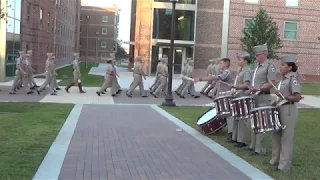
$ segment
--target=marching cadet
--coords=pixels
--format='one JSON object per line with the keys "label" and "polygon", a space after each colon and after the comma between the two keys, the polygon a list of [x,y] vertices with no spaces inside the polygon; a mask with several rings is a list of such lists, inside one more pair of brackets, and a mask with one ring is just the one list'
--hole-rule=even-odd
{"label": "marching cadet", "polygon": [[[106,94],[103,91],[109,87],[113,86],[112,85],[112,82],[115,76],[115,74],[114,69],[112,65],[113,61],[111,58],[108,58],[107,61],[106,73],[104,78],[104,82],[101,88],[96,92],[98,96],[101,96],[101,94]],[[114,92],[111,94],[113,95],[116,93]]]}
{"label": "marching cadet", "polygon": [[296,72],[298,68],[296,64],[296,57],[289,55],[283,55],[280,59],[282,62],[280,69],[280,71],[283,77],[279,84],[278,89],[276,93],[279,97],[283,96],[287,102],[279,107],[279,118],[282,125],[286,126],[286,128],[279,131],[273,132],[272,158],[270,161],[270,165],[274,165],[278,164],[277,170],[284,171],[290,171],[292,164],[293,154],[294,132],[297,120],[298,120],[298,112],[296,104],[302,99],[300,92],[301,87],[299,82],[296,76]]}
{"label": "marching cadet", "polygon": [[[152,95],[156,98],[158,98],[159,94],[162,90],[166,88],[168,81],[167,83],[168,73],[168,59],[167,57],[163,57],[162,59],[161,57],[163,64],[161,66],[159,74],[160,74],[159,81],[160,82],[158,86],[157,87],[154,92],[151,92],[151,96]],[[166,91],[165,92],[166,94]]]}
{"label": "marching cadet", "polygon": [[[188,66],[188,62],[192,59],[190,58],[185,59],[187,60],[183,60],[182,64],[183,62],[182,73],[181,71],[182,76],[186,76],[186,71],[187,73],[186,69],[187,71],[189,64]],[[175,92],[179,97],[181,92],[185,86],[187,82],[187,80],[183,79],[182,80],[182,81],[178,88],[175,90]]]}
{"label": "marching cadet", "polygon": [[133,81],[130,86],[129,89],[126,94],[128,97],[132,97],[132,92],[133,92],[135,88],[139,86],[140,93],[142,97],[148,97],[144,89],[144,86],[142,76],[146,81],[146,76],[143,70],[142,63],[142,58],[139,56],[138,55],[135,59],[135,64],[133,70]]}
{"label": "marching cadet", "polygon": [[22,62],[25,56],[25,52],[23,51],[19,51],[19,58],[17,58],[16,63],[16,71],[15,73],[16,75],[12,85],[11,90],[9,94],[16,94],[16,90],[20,85],[20,80],[22,80],[23,75],[27,74],[24,70],[22,66]]}
{"label": "marching cadet", "polygon": [[[267,60],[268,53],[268,49],[267,44],[262,44],[264,45],[260,45],[253,47],[256,58],[258,64],[255,68],[253,75],[252,85],[249,90],[254,93],[258,94],[256,100],[256,107],[259,107],[271,105],[271,96],[270,91],[273,86],[269,81],[276,81],[276,68],[272,63]],[[251,144],[249,149],[255,152],[251,155],[265,155],[267,152],[267,144],[266,140],[265,133],[260,133],[256,134],[251,131]]]}
{"label": "marching cadet", "polygon": [[[211,85],[210,86],[206,92],[207,96],[212,99],[214,99],[216,97],[219,86],[219,82],[218,84],[217,81],[212,81]],[[220,63],[221,58],[217,58],[216,60],[215,58],[215,64],[212,68],[212,74],[216,76],[219,76],[221,74]]]}
{"label": "marching cadet", "polygon": [[160,58],[156,68],[156,76],[155,74],[156,78],[152,86],[149,88],[150,92],[152,92],[154,91],[152,90],[157,88],[153,88],[159,83],[160,75],[160,71],[163,64],[163,58]]}
{"label": "marching cadet", "polygon": [[116,61],[114,59],[112,65],[115,75],[114,78],[112,82],[112,87],[110,88],[114,90],[110,90],[115,93],[113,94],[112,92],[112,96],[117,96],[115,95],[121,93],[121,91],[122,91],[118,82],[118,80],[119,74],[118,76],[117,71],[115,65]]}
{"label": "marching cadet", "polygon": [[37,92],[40,96],[40,92],[48,85],[49,85],[49,89],[50,95],[57,95],[57,91],[55,89],[53,80],[53,76],[55,72],[54,65],[53,53],[47,53],[48,58],[47,59],[45,63],[45,74],[46,78],[45,82],[41,85],[39,89],[37,89]]}
{"label": "marching cadet", "polygon": [[[207,76],[210,76],[214,75],[212,71],[213,67],[215,64],[213,59],[211,59],[210,61],[209,59],[209,64],[207,68]],[[200,93],[204,95],[207,93],[205,93],[208,88],[212,82],[210,81],[208,81],[205,85],[200,92]]]}
{"label": "marching cadet", "polygon": [[[186,95],[187,91],[189,91],[192,97],[193,96],[195,98],[199,98],[199,94],[198,96],[195,91],[194,82],[189,80],[188,81],[187,79],[186,84],[183,88],[180,94],[180,98],[185,98],[185,93]],[[188,62],[188,69],[187,67],[185,74],[186,72],[186,77],[192,78],[194,76],[192,76],[194,68],[194,62],[195,61],[191,60],[189,61]]]}
{"label": "marching cadet", "polygon": [[[247,95],[246,90],[249,90],[249,88],[251,84],[252,77],[252,73],[248,65],[249,65],[250,61],[250,57],[249,53],[245,52],[242,52],[241,54],[237,56],[238,58],[238,64],[240,68],[240,69],[235,80],[235,83],[231,87],[237,90],[236,96],[238,97],[245,96]],[[232,141],[238,143],[234,146],[241,148],[246,146],[246,142],[248,135],[249,131],[248,127],[248,119],[242,119],[240,120],[235,120],[234,123]]]}
{"label": "marching cadet", "polygon": [[73,77],[74,77],[72,82],[68,84],[66,88],[65,89],[67,93],[69,93],[69,89],[75,84],[78,84],[79,92],[82,93],[87,93],[82,89],[81,74],[79,64],[79,53],[74,53],[73,68],[74,69],[73,73]]}
{"label": "marching cadet", "polygon": [[[221,81],[229,84],[233,82],[232,74],[229,68],[230,66],[230,59],[228,58],[223,58],[219,61],[220,65],[220,68],[222,72],[220,75],[216,76],[210,76],[202,78],[195,78],[194,80],[195,82],[202,81]],[[234,119],[232,116],[227,118],[227,126],[229,137],[228,135],[228,140],[231,141],[232,139],[233,123]],[[222,91],[222,89],[219,89],[219,91]],[[218,82],[216,83],[220,83],[222,82]]]}
{"label": "marching cadet", "polygon": [[38,88],[39,87],[34,80],[34,78],[33,74],[35,71],[32,67],[32,59],[31,61],[32,54],[32,50],[28,50],[30,51],[27,51],[27,57],[26,61],[28,70],[29,81],[28,79],[29,83],[29,85],[31,88],[32,89]]}

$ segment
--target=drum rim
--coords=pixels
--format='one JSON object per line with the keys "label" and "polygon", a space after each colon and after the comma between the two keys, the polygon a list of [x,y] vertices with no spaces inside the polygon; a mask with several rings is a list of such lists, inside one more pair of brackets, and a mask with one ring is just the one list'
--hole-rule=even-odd
{"label": "drum rim", "polygon": [[254,99],[254,97],[252,96],[243,96],[235,98],[231,101],[233,101],[245,99]]}
{"label": "drum rim", "polygon": [[[197,125],[200,126],[204,125],[210,122],[216,117],[217,117],[217,113],[216,114],[213,118],[209,120],[204,123],[200,124],[198,124],[198,121],[208,112],[214,109],[216,109],[216,107],[211,107],[210,109],[205,112],[200,116],[199,116],[197,121],[196,122]],[[217,112],[217,110],[215,111]]]}
{"label": "drum rim", "polygon": [[277,107],[273,106],[264,106],[262,107],[257,107],[250,110],[251,111],[261,110],[270,109],[277,109]]}

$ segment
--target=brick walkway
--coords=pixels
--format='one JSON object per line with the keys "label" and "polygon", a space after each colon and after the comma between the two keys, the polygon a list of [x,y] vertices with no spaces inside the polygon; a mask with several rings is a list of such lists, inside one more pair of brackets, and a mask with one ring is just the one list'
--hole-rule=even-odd
{"label": "brick walkway", "polygon": [[80,179],[104,179],[130,179],[134,180],[145,179],[155,179],[168,180],[179,179],[184,180],[188,179],[201,180],[224,179],[251,179],[232,166],[197,140],[185,132],[176,132],[178,127],[149,106],[86,105],[84,105],[75,131],[62,167],[59,179],[63,180]]}

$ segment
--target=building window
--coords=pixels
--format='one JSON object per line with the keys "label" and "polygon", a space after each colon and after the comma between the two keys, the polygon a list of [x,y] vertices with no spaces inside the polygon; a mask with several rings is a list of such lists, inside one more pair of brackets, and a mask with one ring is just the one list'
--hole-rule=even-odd
{"label": "building window", "polygon": [[107,32],[108,34],[107,28],[102,28],[102,33],[103,35],[107,35]]}
{"label": "building window", "polygon": [[101,43],[101,48],[107,48],[107,42],[103,41]]}
{"label": "building window", "polygon": [[103,16],[102,18],[102,22],[108,22],[108,16]]}
{"label": "building window", "polygon": [[285,2],[285,6],[290,7],[298,7],[299,5],[299,0],[286,0]]}
{"label": "building window", "polygon": [[297,39],[297,22],[285,22],[284,33],[284,39],[295,40]]}
{"label": "building window", "polygon": [[260,0],[245,0],[246,3],[256,3],[256,4],[260,2]]}
{"label": "building window", "polygon": [[44,9],[40,8],[40,29],[44,28],[43,27],[43,10]]}
{"label": "building window", "polygon": [[254,23],[254,19],[252,18],[248,18],[244,20],[244,31],[247,31],[249,27],[249,26],[253,21]]}
{"label": "building window", "polygon": [[27,15],[26,13],[27,19],[27,24],[29,24],[30,20],[30,12],[31,6],[28,2],[27,4]]}

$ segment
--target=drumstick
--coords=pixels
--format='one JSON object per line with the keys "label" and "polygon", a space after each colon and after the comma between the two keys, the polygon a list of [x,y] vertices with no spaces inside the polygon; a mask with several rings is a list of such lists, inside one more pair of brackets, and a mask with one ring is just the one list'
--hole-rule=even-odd
{"label": "drumstick", "polygon": [[[268,79],[268,82],[272,85],[275,90],[278,90],[276,86],[274,85],[272,81]],[[282,99],[286,99],[285,98],[281,92],[278,92]]]}

